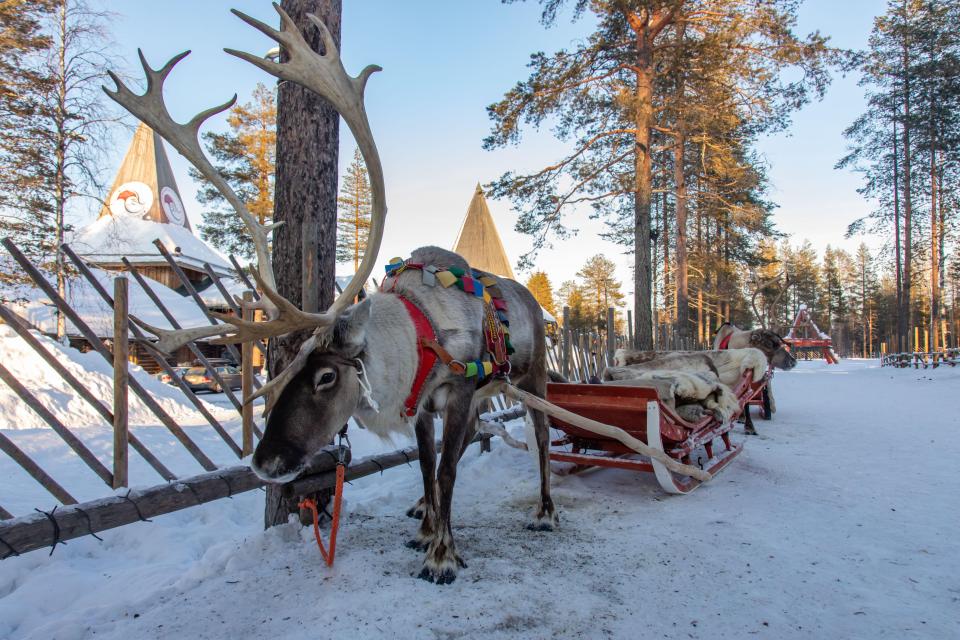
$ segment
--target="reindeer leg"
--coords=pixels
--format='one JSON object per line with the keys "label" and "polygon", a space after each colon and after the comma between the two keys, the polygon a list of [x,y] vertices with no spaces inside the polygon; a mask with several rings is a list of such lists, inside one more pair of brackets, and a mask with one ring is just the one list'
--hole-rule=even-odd
{"label": "reindeer leg", "polygon": [[419,461],[423,479],[424,493],[420,500],[407,514],[419,509],[419,516],[412,516],[422,518],[421,525],[415,537],[406,543],[408,547],[422,551],[426,550],[436,533],[436,520],[437,506],[435,472],[436,462],[433,415],[431,412],[422,411],[417,418],[415,429],[419,451]]}
{"label": "reindeer leg", "polygon": [[744,428],[745,434],[750,435],[759,435],[755,428],[753,422],[749,405],[747,405],[744,410]]}
{"label": "reindeer leg", "polygon": [[556,511],[550,492],[551,473],[549,463],[549,426],[546,416],[538,411],[532,411],[531,416],[534,422],[535,432],[538,449],[540,478],[540,501],[532,522],[527,525],[527,529],[539,531],[553,531],[559,524],[559,517]]}
{"label": "reindeer leg", "polygon": [[459,567],[467,567],[465,563],[456,552],[451,525],[451,513],[453,492],[459,455],[471,423],[470,410],[473,389],[470,383],[463,381],[456,391],[451,391],[445,411],[441,458],[437,474],[438,506],[435,534],[427,550],[423,568],[418,577],[439,584],[448,584],[454,582]]}
{"label": "reindeer leg", "polygon": [[[466,431],[464,439],[458,454],[458,461],[461,459],[471,444],[473,439],[477,432],[477,414],[471,414],[470,423]],[[415,504],[407,510],[406,515],[411,518],[418,519],[423,519],[424,499],[422,495]]]}
{"label": "reindeer leg", "polygon": [[[559,524],[559,518],[550,494],[550,487],[551,473],[549,465],[549,425],[546,416],[541,412],[528,409],[528,416],[533,422],[538,451],[540,479],[540,499],[538,507],[531,522],[527,524],[527,529],[538,531],[553,531]],[[518,385],[523,390],[541,397],[545,397],[545,389],[538,389],[536,383],[529,383],[525,380]]]}

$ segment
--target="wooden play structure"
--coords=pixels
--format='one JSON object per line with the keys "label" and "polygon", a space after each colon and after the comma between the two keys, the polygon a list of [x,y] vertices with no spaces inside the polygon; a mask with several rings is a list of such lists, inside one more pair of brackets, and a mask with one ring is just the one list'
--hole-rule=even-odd
{"label": "wooden play structure", "polygon": [[783,340],[789,345],[794,358],[808,360],[817,359],[821,356],[829,364],[839,364],[839,358],[834,351],[831,337],[819,329],[813,319],[806,305],[800,305],[792,327]]}

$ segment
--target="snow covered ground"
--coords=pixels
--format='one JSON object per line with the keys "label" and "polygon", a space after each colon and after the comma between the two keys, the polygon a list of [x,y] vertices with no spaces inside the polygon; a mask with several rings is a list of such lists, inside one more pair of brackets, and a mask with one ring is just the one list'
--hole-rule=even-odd
{"label": "snow covered ground", "polygon": [[[955,410],[960,370],[881,370],[875,361],[846,360],[837,366],[803,362],[792,372],[776,374],[778,411],[773,422],[756,421],[762,436],[749,438],[745,452],[717,479],[688,496],[666,497],[651,477],[611,469],[553,481],[562,520],[560,531],[536,534],[522,528],[534,505],[535,475],[529,455],[494,441],[491,455],[471,447],[460,468],[454,510],[458,549],[469,565],[453,585],[439,587],[416,579],[422,556],[402,546],[417,526],[403,514],[420,494],[419,471],[402,467],[348,485],[335,569],[323,567],[309,531],[293,524],[262,532],[263,493],[256,491],[105,533],[103,543],[90,538],[72,541],[49,557],[42,551],[0,562],[0,638],[372,638],[653,637],[676,638],[960,638],[960,516],[957,509],[960,414]],[[6,432],[42,462],[66,457],[63,447],[41,429]],[[392,447],[355,431],[353,439],[357,455]],[[61,479],[71,489],[82,483],[102,495],[91,473]],[[169,437],[163,429],[141,428],[158,448]],[[206,446],[216,438],[198,425],[189,430]],[[4,483],[29,483],[3,468]],[[105,429],[83,434],[86,440],[109,437]],[[26,504],[5,506],[22,513]]]}

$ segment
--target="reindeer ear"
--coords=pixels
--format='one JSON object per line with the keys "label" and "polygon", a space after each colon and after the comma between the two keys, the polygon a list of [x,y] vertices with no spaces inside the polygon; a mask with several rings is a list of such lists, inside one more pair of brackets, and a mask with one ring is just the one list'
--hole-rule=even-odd
{"label": "reindeer ear", "polygon": [[341,352],[348,357],[354,357],[362,351],[365,345],[365,337],[367,324],[369,320],[371,311],[370,299],[368,298],[351,306],[338,317],[334,328],[332,345],[336,350]]}

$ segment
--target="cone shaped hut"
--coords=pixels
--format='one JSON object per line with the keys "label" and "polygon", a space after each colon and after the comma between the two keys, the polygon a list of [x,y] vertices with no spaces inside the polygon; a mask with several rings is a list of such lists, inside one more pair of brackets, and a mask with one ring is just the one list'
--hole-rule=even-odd
{"label": "cone shaped hut", "polygon": [[470,266],[505,278],[516,279],[492,217],[481,186],[477,184],[475,192],[471,200],[453,250],[466,259]]}

